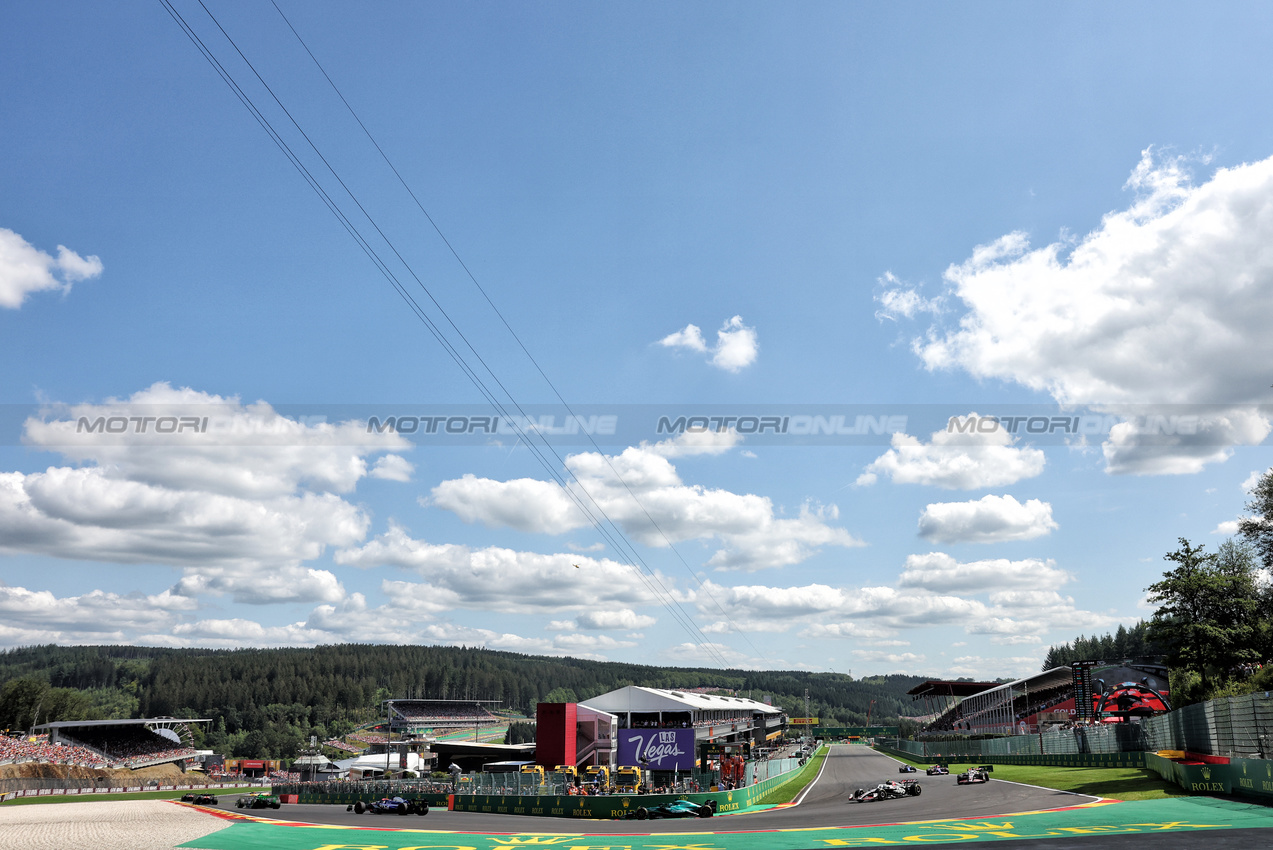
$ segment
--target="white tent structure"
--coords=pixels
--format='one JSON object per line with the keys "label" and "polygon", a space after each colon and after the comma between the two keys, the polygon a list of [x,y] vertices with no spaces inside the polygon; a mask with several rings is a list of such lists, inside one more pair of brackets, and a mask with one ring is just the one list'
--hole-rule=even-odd
{"label": "white tent structure", "polygon": [[746,698],[684,691],[628,686],[581,702],[580,706],[605,712],[617,716],[620,728],[674,728],[695,727],[698,740],[740,740],[745,738],[760,742],[781,733],[786,724],[786,716],[779,708]]}

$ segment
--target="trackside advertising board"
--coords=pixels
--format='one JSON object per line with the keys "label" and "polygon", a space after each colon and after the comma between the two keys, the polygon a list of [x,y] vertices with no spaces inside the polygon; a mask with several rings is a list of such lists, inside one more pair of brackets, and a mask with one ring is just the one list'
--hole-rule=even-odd
{"label": "trackside advertising board", "polygon": [[692,770],[695,766],[695,730],[691,728],[674,729],[621,729],[617,733],[619,739],[618,756],[619,764],[641,766],[653,770]]}

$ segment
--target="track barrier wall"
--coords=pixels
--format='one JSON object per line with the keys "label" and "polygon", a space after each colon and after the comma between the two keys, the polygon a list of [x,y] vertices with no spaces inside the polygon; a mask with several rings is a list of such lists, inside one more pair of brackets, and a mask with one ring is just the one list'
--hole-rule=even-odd
{"label": "track barrier wall", "polygon": [[1195,758],[1171,759],[1148,752],[1145,756],[1147,767],[1156,772],[1166,780],[1175,783],[1194,794],[1234,794],[1251,797],[1264,804],[1273,804],[1273,761],[1265,759],[1253,759],[1237,757],[1217,762],[1203,762]]}

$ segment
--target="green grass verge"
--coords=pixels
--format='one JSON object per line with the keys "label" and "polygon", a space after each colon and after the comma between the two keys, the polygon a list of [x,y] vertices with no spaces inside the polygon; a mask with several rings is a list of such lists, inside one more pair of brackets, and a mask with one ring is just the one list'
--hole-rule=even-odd
{"label": "green grass verge", "polygon": [[792,802],[816,777],[829,751],[828,747],[824,746],[808,760],[795,777],[764,797],[761,801],[763,805],[779,805]]}
{"label": "green grass verge", "polygon": [[[19,797],[0,803],[0,806],[86,802],[142,800],[179,800],[185,793],[206,793],[200,790],[160,791],[105,794],[86,794],[51,796]],[[243,786],[238,788],[220,789],[206,792],[221,797],[234,796],[251,791],[261,791],[260,786]]]}
{"label": "green grass verge", "polygon": [[[1191,795],[1182,788],[1163,779],[1153,770],[1132,768],[1080,768],[995,764],[992,778],[1125,801],[1162,799]],[[982,763],[974,761],[966,762],[949,762],[952,774],[962,770],[956,765],[976,765]],[[932,763],[905,759],[900,759],[918,767],[921,771]]]}

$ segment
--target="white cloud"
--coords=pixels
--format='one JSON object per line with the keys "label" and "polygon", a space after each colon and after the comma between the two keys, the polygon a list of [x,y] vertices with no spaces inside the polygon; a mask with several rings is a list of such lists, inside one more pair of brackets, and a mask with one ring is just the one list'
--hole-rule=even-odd
{"label": "white cloud", "polygon": [[18,309],[30,293],[49,290],[69,291],[74,282],[98,276],[103,272],[103,264],[97,256],[84,257],[59,244],[56,258],[34,247],[14,231],[0,227],[0,308]]}
{"label": "white cloud", "polygon": [[[1043,634],[1063,630],[1108,628],[1115,618],[1077,608],[1073,599],[1055,591],[1072,577],[1049,561],[982,561],[963,565],[941,553],[910,557],[896,586],[836,587],[820,584],[786,587],[756,585],[725,587],[707,581],[704,588],[712,598],[690,594],[700,613],[709,616],[724,614],[750,631],[784,631],[800,626],[800,637],[833,639],[846,638],[876,646],[899,645],[892,639],[900,632],[929,627],[958,626],[969,634],[986,635],[991,643],[1036,643]],[[986,599],[970,598],[985,593]]]}
{"label": "white cloud", "polygon": [[693,324],[688,324],[684,329],[670,334],[659,340],[659,344],[666,347],[677,347],[686,348],[701,353],[707,353],[707,347],[700,328]]}
{"label": "white cloud", "polygon": [[[684,484],[668,458],[688,454],[714,454],[733,445],[737,438],[731,431],[687,436],[663,443],[626,448],[621,454],[610,456],[589,452],[566,456],[565,463],[579,481],[567,485],[580,500],[592,499],[624,532],[645,545],[662,546],[690,539],[717,539],[722,545],[708,562],[716,568],[752,570],[798,563],[825,546],[854,546],[862,544],[843,529],[832,524],[838,517],[838,507],[803,505],[795,518],[780,518],[769,498]],[[586,518],[556,483],[534,479],[496,480],[467,475],[439,483],[433,490],[428,504],[450,510],[468,522],[479,522],[489,527],[510,527],[521,531],[559,534],[587,526]]]}
{"label": "white cloud", "polygon": [[899,587],[922,588],[936,592],[974,593],[1003,588],[1056,588],[1073,579],[1070,574],[1058,568],[1052,560],[1029,559],[1017,561],[994,559],[962,563],[945,553],[933,552],[923,555],[911,555],[906,559],[905,568],[898,580]]}
{"label": "white cloud", "polygon": [[659,340],[661,346],[673,348],[685,348],[698,353],[711,354],[710,362],[718,368],[735,373],[755,362],[758,354],[758,338],[755,328],[745,325],[741,317],[736,315],[725,321],[717,335],[717,343],[709,349],[699,327],[692,324]]}
{"label": "white cloud", "polygon": [[1263,472],[1256,470],[1251,472],[1249,476],[1244,480],[1240,486],[1243,493],[1248,494],[1252,493],[1262,477],[1273,472],[1273,467]]}
{"label": "white cloud", "polygon": [[918,522],[920,536],[927,540],[940,543],[989,543],[1005,541],[1033,539],[1047,534],[1059,527],[1052,519],[1052,505],[1033,498],[1022,504],[1010,495],[1000,496],[988,495],[979,500],[960,502],[928,504]]}
{"label": "white cloud", "polygon": [[884,663],[896,665],[905,665],[907,669],[914,669],[915,665],[925,661],[925,655],[907,652],[903,653],[895,653],[882,650],[853,650],[852,654],[858,661],[867,662]]}
{"label": "white cloud", "polygon": [[954,658],[945,674],[948,677],[968,677],[981,681],[986,681],[1005,676],[1020,678],[1039,672],[1039,666],[1042,661],[1042,654],[1037,656],[1031,655],[1000,657],[988,657],[977,655],[967,655]]}
{"label": "white cloud", "polygon": [[1228,536],[1232,536],[1238,534],[1239,523],[1236,519],[1231,521],[1221,521],[1211,533],[1213,534],[1222,534]]}
{"label": "white cloud", "polygon": [[1142,475],[1189,474],[1200,472],[1207,464],[1226,461],[1232,454],[1232,445],[1256,445],[1263,441],[1273,428],[1268,419],[1255,410],[1235,408],[1191,416],[1179,427],[1170,428],[1176,433],[1161,433],[1164,429],[1146,427],[1148,423],[1160,422],[1171,423],[1170,414],[1141,415],[1114,425],[1102,447],[1108,473]]}
{"label": "white cloud", "polygon": [[[173,488],[253,498],[291,494],[301,488],[338,493],[350,492],[368,472],[367,457],[381,452],[406,450],[412,444],[394,433],[371,433],[357,422],[307,424],[279,414],[264,401],[244,405],[237,397],[225,397],[159,382],[125,399],[110,399],[105,402],[50,408],[44,417],[27,419],[24,429],[24,443],[56,451],[71,461],[96,464],[113,477]],[[130,421],[150,418],[150,423],[131,424],[123,434],[108,434],[96,420]],[[157,427],[160,416],[170,421],[193,420],[201,426],[168,434]]]}
{"label": "white cloud", "polygon": [[327,545],[350,545],[365,536],[369,518],[355,507],[331,494],[306,494],[262,500],[251,500],[198,491],[182,491],[134,481],[111,478],[108,471],[98,467],[80,468],[52,467],[41,473],[0,473],[0,554],[33,553],[78,560],[181,565],[193,568],[217,565],[247,567],[270,565],[272,569],[319,557]]}
{"label": "white cloud", "polygon": [[1110,471],[1143,474],[1186,474],[1230,456],[1225,446],[1264,438],[1270,425],[1253,406],[1264,400],[1269,382],[1265,364],[1273,359],[1273,336],[1267,332],[1267,318],[1273,310],[1273,158],[1218,170],[1205,183],[1193,185],[1180,159],[1158,159],[1147,149],[1126,185],[1136,196],[1127,209],[1106,214],[1097,228],[1080,239],[1031,248],[1025,234],[1017,232],[976,248],[968,260],[950,267],[944,276],[951,293],[966,309],[954,328],[933,329],[913,346],[928,369],[959,368],[980,379],[1008,380],[1050,394],[1063,405],[1095,405],[1116,413],[1126,404],[1214,404],[1224,408],[1206,436],[1138,450],[1144,441],[1123,433],[1109,440]]}
{"label": "white cloud", "polygon": [[396,526],[360,547],[338,551],[334,557],[338,564],[363,568],[395,566],[413,571],[425,579],[425,584],[397,583],[388,595],[392,598],[416,596],[441,609],[462,607],[486,611],[539,614],[570,611],[589,611],[608,606],[624,608],[632,604],[652,604],[658,601],[642,580],[637,568],[607,559],[596,559],[575,554],[542,554],[495,547],[476,549],[454,544],[433,544],[410,537],[404,529]]}
{"label": "white cloud", "polygon": [[337,602],[345,598],[345,589],[331,571],[296,565],[283,564],[264,571],[255,565],[244,567],[199,566],[186,568],[183,577],[172,589],[173,593],[189,597],[207,594],[220,595],[231,595],[236,602],[248,604],[268,604],[284,602]]}
{"label": "white cloud", "polygon": [[876,281],[883,288],[874,298],[882,306],[875,314],[877,320],[888,320],[895,321],[900,318],[912,319],[920,313],[941,313],[944,299],[940,296],[932,299],[926,299],[913,289],[905,288],[901,281],[889,271]]}
{"label": "white cloud", "polygon": [[523,532],[557,534],[588,526],[588,520],[556,482],[525,478],[503,481],[478,477],[470,473],[459,478],[442,481],[432,489],[430,498],[425,504],[451,511],[468,523],[478,522],[490,528],[509,527]]}
{"label": "white cloud", "polygon": [[[930,444],[921,443],[918,439],[902,433],[894,434],[891,441],[892,448],[868,465],[856,482],[860,486],[867,486],[875,483],[879,475],[886,475],[895,483],[935,486],[944,489],[973,489],[1006,485],[1039,475],[1045,466],[1045,454],[1039,449],[1014,447],[1015,438],[1003,427],[988,433],[963,433],[953,430],[933,431]],[[975,412],[969,415],[977,419]]]}
{"label": "white cloud", "polygon": [[14,645],[26,640],[36,643],[89,643],[105,641],[129,642],[135,630],[167,629],[179,612],[193,610],[194,602],[166,591],[159,594],[121,594],[95,590],[76,596],[58,597],[48,591],[36,591],[0,584],[0,645]]}
{"label": "white cloud", "polygon": [[374,478],[396,481],[405,483],[410,481],[415,467],[402,456],[390,454],[380,457],[370,471],[369,475]]}
{"label": "white cloud", "polygon": [[593,611],[583,613],[576,618],[577,628],[587,630],[629,630],[641,628],[648,628],[657,622],[656,618],[646,615],[640,615],[630,609],[619,609],[615,610]]}

